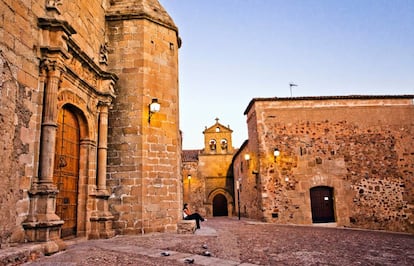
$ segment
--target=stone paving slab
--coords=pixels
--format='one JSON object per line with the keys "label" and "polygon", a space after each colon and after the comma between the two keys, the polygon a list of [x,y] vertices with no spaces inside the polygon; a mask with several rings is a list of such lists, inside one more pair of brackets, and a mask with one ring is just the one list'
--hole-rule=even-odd
{"label": "stone paving slab", "polygon": [[[258,265],[394,265],[414,265],[414,235],[388,232],[337,228],[316,226],[299,226],[270,224],[244,219],[240,220],[228,218],[213,218],[202,224],[202,228],[191,235],[182,235],[171,233],[157,233],[144,235],[120,236],[104,240],[93,240],[87,241],[83,239],[67,242],[68,246],[67,250],[48,257],[40,256],[34,261],[29,262],[25,265],[97,265],[101,266],[110,265],[140,265],[144,266],[161,265],[173,266],[178,265],[222,265],[226,266],[239,265],[249,266]],[[185,263],[186,258],[194,258],[194,264]],[[201,255],[207,250],[211,253],[211,258]],[[161,252],[168,252],[170,256],[163,256]]]}

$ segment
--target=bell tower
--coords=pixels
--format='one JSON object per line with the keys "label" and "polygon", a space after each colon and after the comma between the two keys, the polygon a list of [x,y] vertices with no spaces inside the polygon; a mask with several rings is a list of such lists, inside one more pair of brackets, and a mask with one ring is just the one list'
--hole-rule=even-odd
{"label": "bell tower", "polygon": [[212,127],[207,128],[203,131],[204,137],[204,154],[233,154],[232,139],[232,132],[233,132],[230,128],[223,125],[218,122],[220,120],[216,117],[216,122]]}
{"label": "bell tower", "polygon": [[179,128],[178,59],[178,50],[181,44],[177,28],[172,19],[157,0],[112,0],[106,14],[108,43],[108,68],[120,77],[116,86],[117,96],[109,116],[108,165],[108,185],[113,188],[109,206],[116,218],[115,229],[117,233],[126,234],[172,231],[176,230],[176,224],[181,214],[181,175],[180,171],[181,153],[181,140]]}

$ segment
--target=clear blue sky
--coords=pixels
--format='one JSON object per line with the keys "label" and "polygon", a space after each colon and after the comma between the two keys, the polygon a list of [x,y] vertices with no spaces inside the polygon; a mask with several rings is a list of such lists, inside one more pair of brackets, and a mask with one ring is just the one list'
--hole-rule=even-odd
{"label": "clear blue sky", "polygon": [[202,133],[205,127],[213,125],[216,117],[220,118],[220,123],[230,126],[233,131],[233,146],[237,148],[248,138],[246,119],[243,113],[252,98],[267,97],[290,97],[289,83],[295,83],[299,87],[293,87],[293,96],[318,96],[359,94],[364,95],[375,95],[414,94],[414,0],[159,0],[177,24],[183,42],[179,58],[180,84],[180,127],[183,132],[183,149],[202,149],[204,137]]}

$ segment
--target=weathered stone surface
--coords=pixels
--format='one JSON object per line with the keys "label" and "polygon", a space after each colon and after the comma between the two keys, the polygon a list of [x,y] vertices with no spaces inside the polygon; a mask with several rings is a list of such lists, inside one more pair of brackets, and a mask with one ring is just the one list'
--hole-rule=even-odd
{"label": "weathered stone surface", "polygon": [[[241,210],[243,215],[277,223],[311,224],[312,220],[310,189],[319,186],[325,186],[333,188],[335,220],[338,225],[409,232],[414,232],[412,172],[414,168],[413,120],[414,114],[413,97],[363,96],[359,97],[317,97],[306,99],[254,99],[247,110],[249,139],[245,146],[241,148],[234,162],[235,178],[242,177]],[[245,153],[251,154],[252,159],[249,165],[242,161]],[[281,152],[276,159],[273,154],[275,147]]]}
{"label": "weathered stone surface", "polygon": [[180,234],[193,234],[196,230],[196,221],[194,220],[180,220],[177,224],[177,233]]}
{"label": "weathered stone surface", "polygon": [[[0,243],[3,248],[13,242],[36,241],[40,236],[47,241],[51,238],[42,228],[62,219],[54,213],[65,209],[62,202],[74,202],[78,205],[72,209],[75,217],[62,221],[63,227],[74,222],[73,235],[81,237],[109,237],[113,235],[112,227],[119,233],[138,233],[156,231],[175,231],[181,208],[180,145],[178,98],[178,49],[180,45],[178,30],[173,21],[157,0],[123,1],[33,1],[18,1],[0,0],[0,114],[1,130],[0,148],[2,152],[0,195],[1,208],[0,213]],[[56,119],[63,111],[74,116],[73,135],[77,137],[75,148],[71,144],[59,146],[54,144],[69,131],[62,130],[64,122]],[[76,179],[67,189],[78,193],[71,199],[57,188],[62,182],[56,173],[66,166]],[[148,123],[148,105],[152,98],[158,98],[161,105],[161,111],[153,115],[151,124]],[[61,156],[60,151],[76,151],[78,163],[67,165],[69,157]],[[46,243],[51,253],[62,248],[51,243]],[[54,233],[59,237],[61,229],[55,228]],[[143,206],[158,205],[149,209]],[[26,235],[22,225],[27,227]]]}
{"label": "weathered stone surface", "polygon": [[[194,265],[238,265],[243,266],[266,265],[333,265],[337,266],[348,265],[399,265],[410,266],[414,264],[413,250],[414,236],[406,234],[337,228],[325,228],[313,226],[295,226],[271,224],[245,219],[239,220],[224,218],[215,218],[210,220],[192,235],[183,235],[172,233],[126,236],[120,236],[107,240],[85,241],[71,245],[66,251],[52,256],[32,256],[29,260],[31,265],[142,265],[147,266],[160,265],[183,266],[185,258],[195,258]],[[203,256],[207,250],[211,256]],[[0,264],[3,257],[0,251]],[[167,251],[170,256],[165,256]]]}

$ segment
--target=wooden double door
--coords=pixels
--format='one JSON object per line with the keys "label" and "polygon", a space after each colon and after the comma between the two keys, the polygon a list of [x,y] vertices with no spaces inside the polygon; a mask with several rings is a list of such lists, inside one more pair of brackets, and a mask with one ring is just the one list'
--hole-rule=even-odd
{"label": "wooden double door", "polygon": [[58,119],[58,125],[56,139],[55,154],[54,175],[53,180],[59,191],[56,198],[56,214],[64,221],[61,234],[62,238],[76,236],[77,226],[78,189],[79,171],[80,130],[78,118],[75,113],[68,108],[63,107],[59,112]]}

